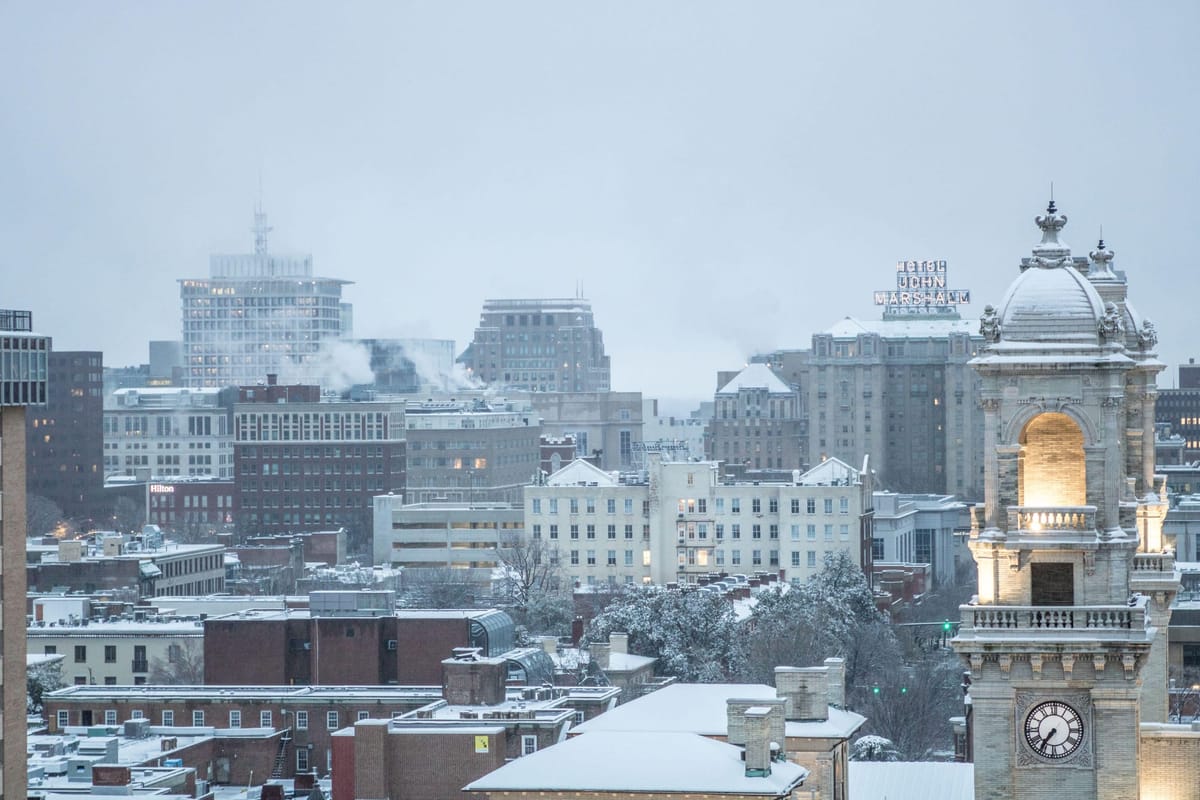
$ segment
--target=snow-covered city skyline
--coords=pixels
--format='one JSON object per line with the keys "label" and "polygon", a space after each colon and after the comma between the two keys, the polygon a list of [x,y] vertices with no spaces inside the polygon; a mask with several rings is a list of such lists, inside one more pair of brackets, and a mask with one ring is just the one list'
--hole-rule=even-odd
{"label": "snow-covered city skyline", "polygon": [[1072,224],[1067,238],[1078,256],[1093,248],[1101,231],[1138,287],[1138,303],[1163,333],[1162,359],[1173,366],[1192,356],[1186,327],[1197,278],[1175,264],[1200,245],[1189,202],[1200,164],[1190,139],[1199,71],[1190,38],[1198,12],[1193,5],[1126,6],[758,5],[751,11],[712,4],[627,5],[598,9],[549,3],[490,6],[268,4],[189,7],[112,4],[5,7],[0,142],[9,158],[0,201],[0,269],[10,278],[7,305],[33,310],[37,328],[63,349],[102,349],[109,366],[145,362],[147,340],[180,338],[178,278],[205,273],[211,252],[249,252],[251,214],[260,197],[271,218],[275,251],[313,253],[316,273],[346,279],[358,337],[441,337],[465,346],[488,298],[587,296],[612,358],[612,388],[694,400],[712,396],[714,370],[738,368],[754,351],[809,347],[811,335],[848,316],[877,318],[872,291],[889,287],[896,259],[945,258],[957,287],[973,293],[963,316],[978,316],[1018,272],[1012,256],[1032,244],[1026,219],[1044,208],[1051,182]]}

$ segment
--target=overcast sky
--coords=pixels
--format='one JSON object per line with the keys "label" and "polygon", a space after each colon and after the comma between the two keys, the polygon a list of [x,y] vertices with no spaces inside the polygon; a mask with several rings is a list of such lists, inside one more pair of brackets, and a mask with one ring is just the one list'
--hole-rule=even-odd
{"label": "overcast sky", "polygon": [[108,366],[146,362],[148,339],[180,339],[179,277],[207,276],[210,252],[247,252],[260,173],[274,251],[312,252],[318,274],[348,279],[357,335],[449,337],[465,347],[486,297],[572,296],[581,282],[612,357],[614,388],[667,397],[711,398],[717,369],[737,368],[755,350],[809,347],[811,334],[848,315],[873,319],[872,290],[892,286],[897,258],[946,258],[953,287],[972,290],[971,315],[998,301],[1034,242],[1051,180],[1075,254],[1094,248],[1101,225],[1139,310],[1158,324],[1168,386],[1176,364],[1193,354],[1200,254],[1198,128],[1200,3],[898,3],[735,2],[105,3],[8,2],[0,14],[0,306],[32,309],[37,331],[54,336],[56,349],[103,349]]}

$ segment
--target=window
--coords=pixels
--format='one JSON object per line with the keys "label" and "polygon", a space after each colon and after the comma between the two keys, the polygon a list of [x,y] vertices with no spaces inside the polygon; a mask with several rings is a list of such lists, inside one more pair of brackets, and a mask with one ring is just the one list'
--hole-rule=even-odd
{"label": "window", "polygon": [[541,498],[532,498],[532,513],[537,514],[541,514]]}
{"label": "window", "polygon": [[589,549],[586,554],[587,561],[587,565],[592,566],[596,565],[596,551]]}
{"label": "window", "polygon": [[579,502],[578,498],[569,498],[569,513],[574,514],[579,514]]}
{"label": "window", "polygon": [[595,499],[590,497],[585,499],[585,510],[587,514],[594,514],[596,506],[595,505]]}
{"label": "window", "polygon": [[779,566],[779,550],[768,550],[768,564],[772,566]]}
{"label": "window", "polygon": [[308,711],[296,711],[295,718],[296,728],[299,730],[308,730]]}
{"label": "window", "polygon": [[162,724],[164,726],[174,726],[174,714],[173,710],[163,710],[161,714]]}
{"label": "window", "polygon": [[847,524],[840,524],[839,527],[839,537],[843,540],[847,540],[849,532]]}
{"label": "window", "polygon": [[298,747],[296,750],[296,771],[299,773],[304,773],[309,771],[309,751],[304,747]]}
{"label": "window", "polygon": [[558,514],[558,498],[549,498],[549,514]]}
{"label": "window", "polygon": [[882,538],[876,537],[872,539],[872,558],[880,561],[884,559],[884,539]]}
{"label": "window", "polygon": [[778,499],[776,498],[770,498],[768,504],[768,509],[769,513],[778,513],[779,508]]}
{"label": "window", "polygon": [[736,539],[740,539],[740,524],[735,523],[731,525],[731,538]]}
{"label": "window", "polygon": [[800,502],[799,498],[792,498],[790,502],[790,510],[792,514],[800,514]]}
{"label": "window", "polygon": [[268,710],[260,711],[260,717],[259,728],[268,728],[273,727],[272,716],[272,712]]}
{"label": "window", "polygon": [[633,524],[628,524],[624,526],[624,539],[633,539]]}
{"label": "window", "polygon": [[522,755],[525,756],[537,752],[537,739],[536,735],[522,735]]}
{"label": "window", "polygon": [[724,538],[724,524],[718,522],[715,526],[715,535],[716,539],[720,540]]}
{"label": "window", "polygon": [[578,524],[570,524],[570,538],[575,540],[579,539],[579,528]]}
{"label": "window", "polygon": [[756,549],[752,551],[752,565],[762,565],[762,551],[760,550]]}
{"label": "window", "polygon": [[205,711],[192,711],[192,727],[203,727],[205,724]]}
{"label": "window", "polygon": [[704,498],[702,498],[697,501],[697,508],[699,513],[707,513],[707,500]]}
{"label": "window", "polygon": [[624,513],[629,514],[633,514],[633,502],[632,498],[626,498],[624,501]]}
{"label": "window", "polygon": [[816,524],[808,524],[806,528],[806,533],[807,539],[812,540],[816,539]]}
{"label": "window", "polygon": [[131,713],[131,719],[137,720],[146,718],[143,711],[139,710],[133,710]]}
{"label": "window", "polygon": [[832,498],[825,498],[823,502],[824,512],[826,514],[833,514],[833,502]]}
{"label": "window", "polygon": [[807,567],[812,568],[816,568],[816,551],[809,550],[807,553]]}
{"label": "window", "polygon": [[532,524],[532,538],[536,539],[540,539],[542,535],[542,526],[539,524]]}
{"label": "window", "polygon": [[57,710],[57,725],[60,730],[68,726],[69,724],[69,711],[65,710]]}
{"label": "window", "polygon": [[558,524],[551,524],[549,527],[549,539],[558,539]]}
{"label": "window", "polygon": [[769,539],[779,539],[779,526],[776,524],[769,524]]}
{"label": "window", "polygon": [[740,498],[731,498],[731,505],[730,512],[733,514],[740,514]]}
{"label": "window", "polygon": [[844,496],[839,498],[839,510],[841,514],[848,514],[848,498]]}
{"label": "window", "polygon": [[357,714],[357,720],[360,721],[369,719],[369,711],[358,711]]}
{"label": "window", "polygon": [[104,657],[105,663],[116,663],[117,658],[116,647],[115,645],[106,645],[104,648]]}
{"label": "window", "polygon": [[576,549],[570,551],[570,565],[579,565],[579,551]]}
{"label": "window", "polygon": [[806,514],[816,514],[816,502],[815,498],[806,498]]}
{"label": "window", "polygon": [[104,724],[108,726],[117,725],[117,711],[114,709],[104,710]]}
{"label": "window", "polygon": [[741,550],[733,550],[732,553],[732,565],[736,566],[741,564]]}
{"label": "window", "polygon": [[57,654],[57,647],[54,645],[44,645],[44,654]]}
{"label": "window", "polygon": [[761,524],[752,524],[752,539],[761,539],[762,537]]}
{"label": "window", "polygon": [[336,711],[327,711],[327,730],[336,730],[339,726],[339,713]]}
{"label": "window", "polygon": [[586,535],[588,539],[596,539],[596,528],[594,524],[588,524],[586,527]]}
{"label": "window", "polygon": [[798,541],[800,538],[800,527],[797,523],[790,526],[791,536],[792,541]]}
{"label": "window", "polygon": [[625,566],[633,566],[634,562],[634,550],[624,550],[624,562]]}
{"label": "window", "polygon": [[724,512],[724,497],[719,497],[714,499],[715,507],[716,512],[720,513]]}
{"label": "window", "polygon": [[617,562],[617,550],[607,550],[607,566],[616,566]]}
{"label": "window", "polygon": [[791,554],[791,567],[800,567],[800,551],[793,551]]}
{"label": "window", "polygon": [[74,659],[75,663],[85,663],[87,659],[86,650],[86,645],[74,645]]}
{"label": "window", "polygon": [[616,514],[616,502],[615,498],[608,498],[606,501],[606,510],[608,514]]}
{"label": "window", "polygon": [[761,499],[756,497],[752,499],[752,513],[756,514],[761,513]]}
{"label": "window", "polygon": [[229,713],[229,728],[241,728],[241,710],[231,710]]}

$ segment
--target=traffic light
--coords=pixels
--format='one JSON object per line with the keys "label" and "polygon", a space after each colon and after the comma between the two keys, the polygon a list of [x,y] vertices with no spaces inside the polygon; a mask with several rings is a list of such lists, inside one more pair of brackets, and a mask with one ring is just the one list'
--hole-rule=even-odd
{"label": "traffic light", "polygon": [[947,618],[942,625],[942,630],[947,633],[951,631],[952,627],[951,623]]}
{"label": "traffic light", "polygon": [[878,686],[873,686],[872,689],[873,694],[878,695],[880,694],[880,687]]}
{"label": "traffic light", "polygon": [[907,692],[907,687],[901,687],[900,690],[901,694],[906,694]]}

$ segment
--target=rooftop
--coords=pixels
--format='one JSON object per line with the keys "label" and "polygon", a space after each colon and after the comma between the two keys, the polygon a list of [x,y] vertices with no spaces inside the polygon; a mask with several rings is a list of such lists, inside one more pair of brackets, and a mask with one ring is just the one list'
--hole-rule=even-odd
{"label": "rooftop", "polygon": [[441,698],[442,690],[441,686],[295,686],[287,685],[265,686],[169,686],[161,685],[121,686],[77,685],[58,690],[48,695],[56,700],[63,700],[128,702],[143,699],[152,701],[231,698],[258,700],[309,702],[334,702],[340,700],[371,700],[390,701],[402,699],[409,701],[424,698],[434,701]]}
{"label": "rooftop", "polygon": [[848,316],[836,323],[824,332],[836,338],[852,338],[864,333],[877,334],[884,338],[944,338],[954,333],[970,335],[979,339],[979,319],[950,319],[913,315],[887,318],[888,319],[863,321]]}
{"label": "rooftop", "polygon": [[793,392],[765,363],[751,363],[744,368],[731,380],[718,390],[716,394],[733,394],[743,389],[764,389],[771,394],[787,394]]}
{"label": "rooftop", "polygon": [[576,737],[515,760],[467,785],[466,791],[491,791],[629,792],[665,794],[730,794],[775,797],[789,795],[807,776],[809,770],[790,762],[773,762],[769,776],[747,777],[742,748],[691,733],[652,731],[613,731]]}

